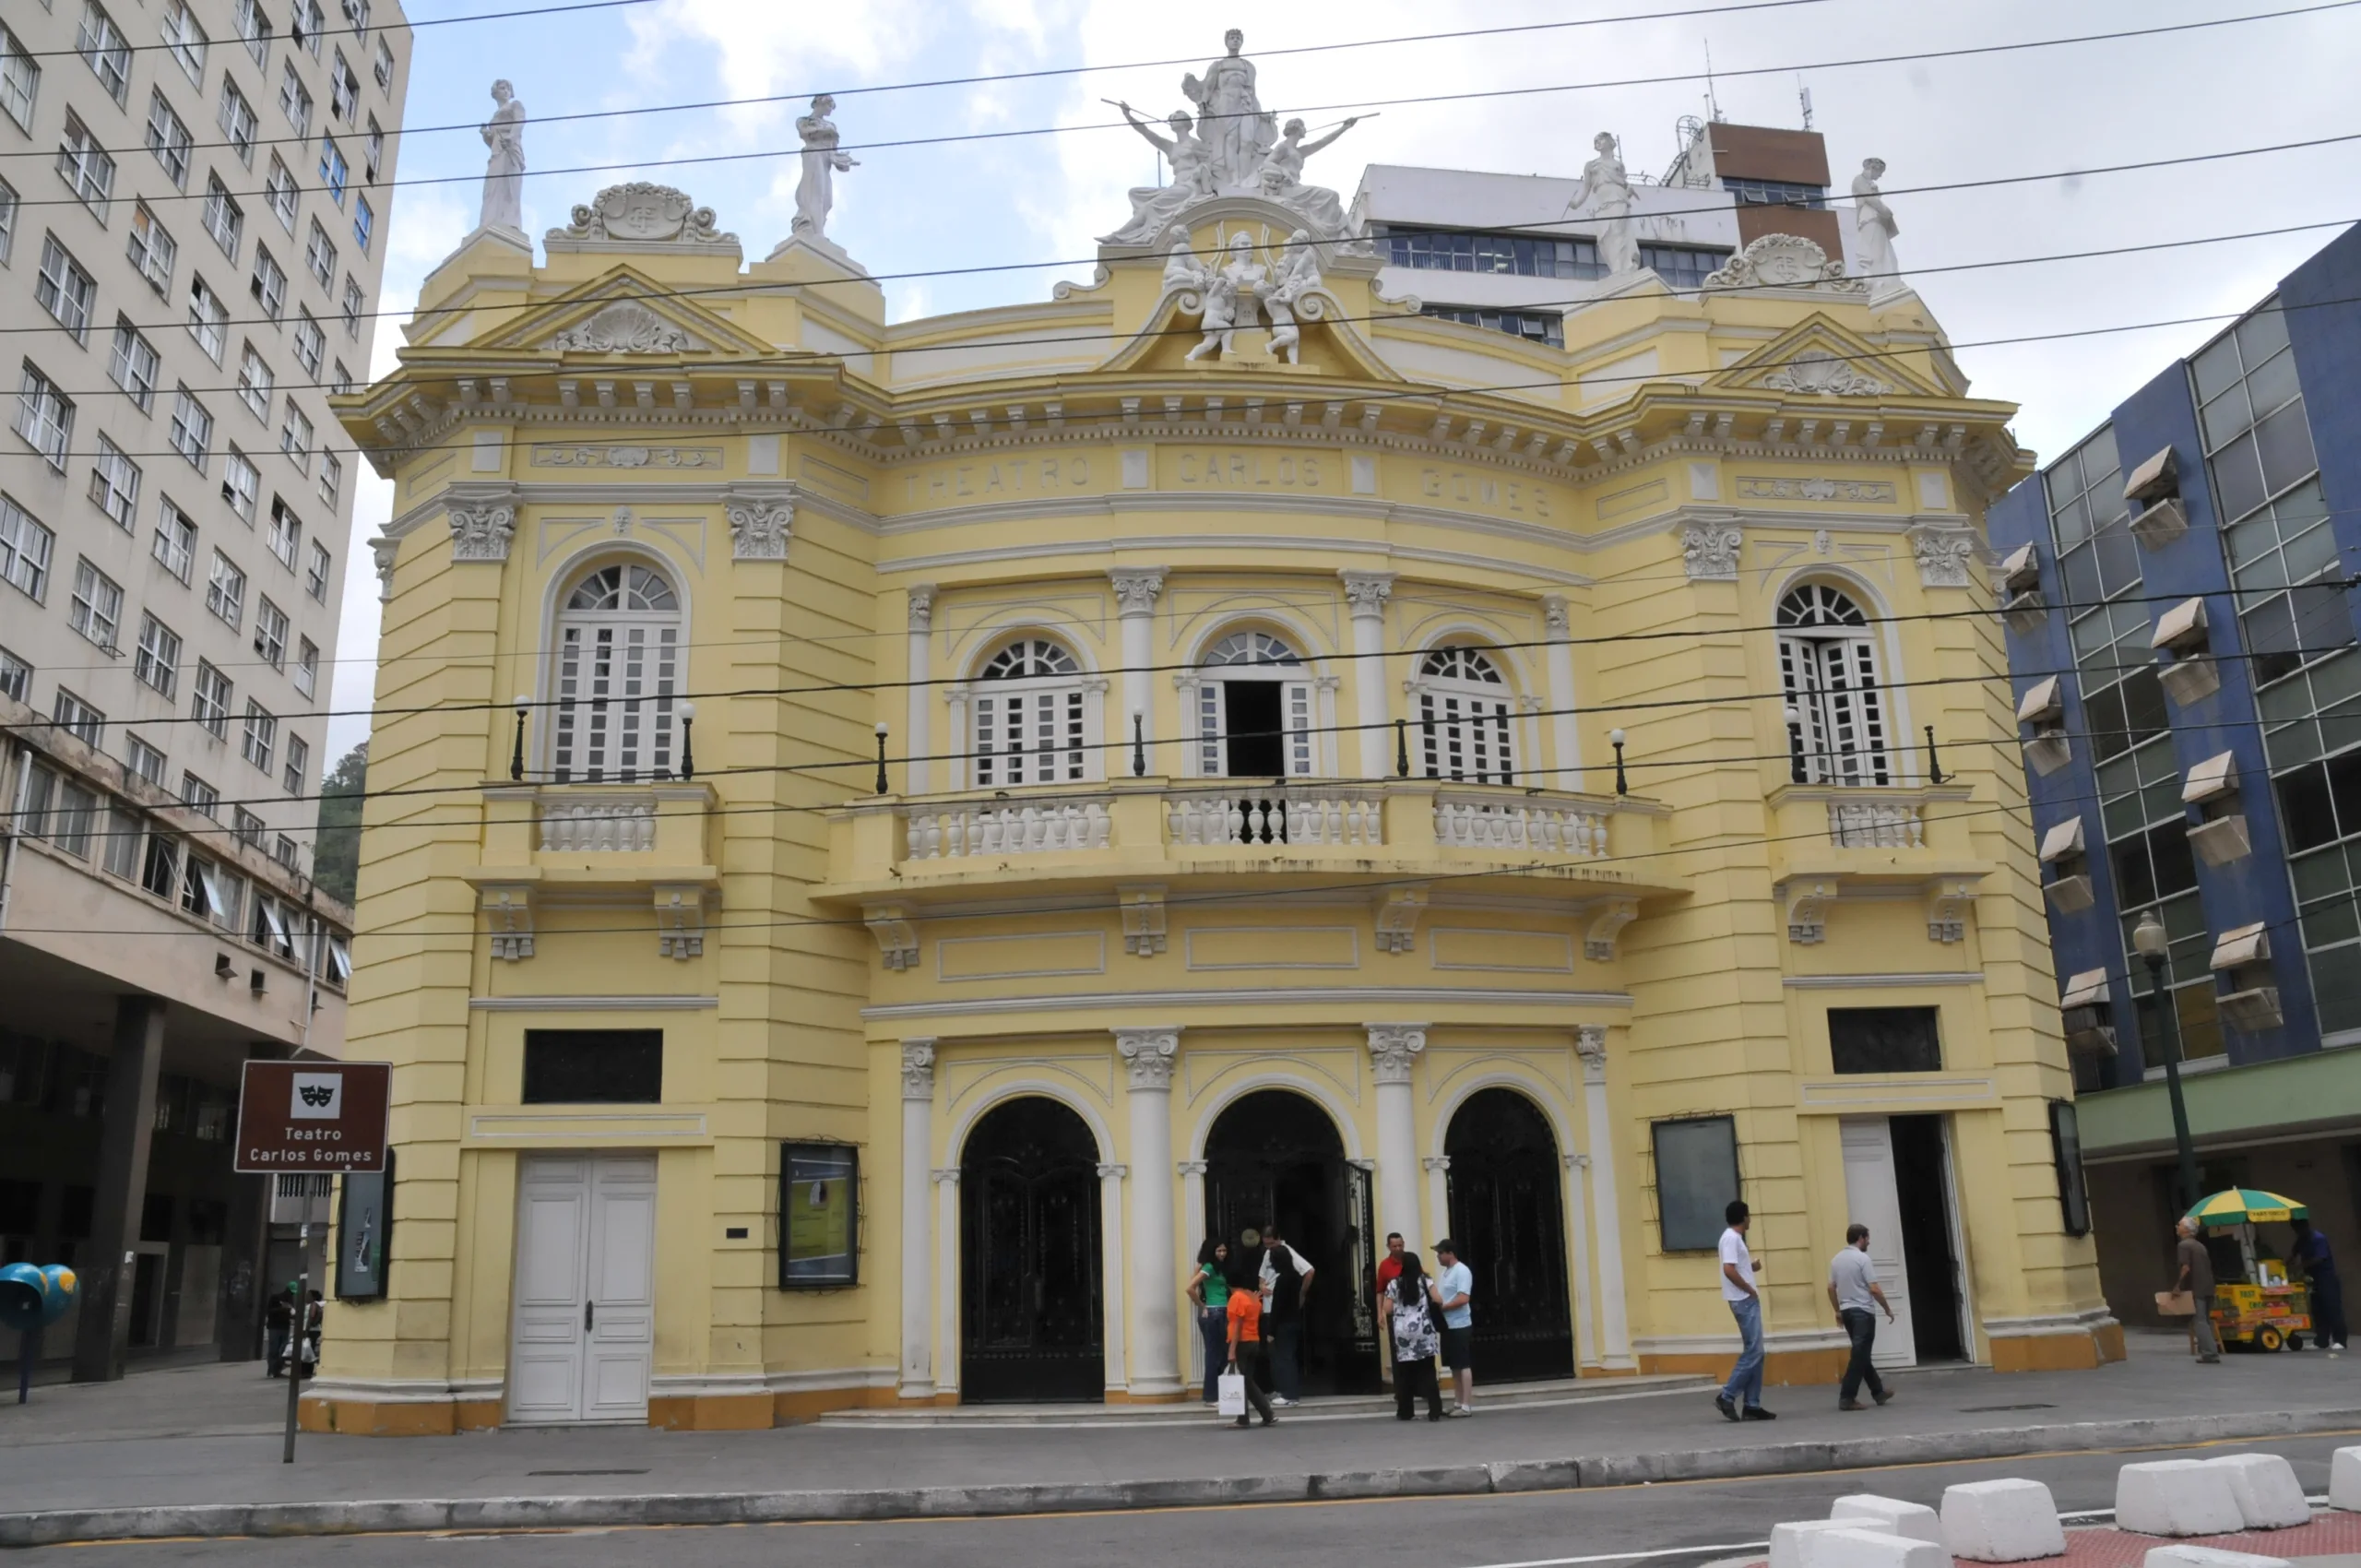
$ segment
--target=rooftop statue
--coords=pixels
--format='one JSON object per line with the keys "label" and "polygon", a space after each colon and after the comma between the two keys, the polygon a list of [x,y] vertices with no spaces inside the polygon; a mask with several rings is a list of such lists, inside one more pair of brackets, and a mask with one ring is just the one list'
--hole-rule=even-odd
{"label": "rooftop statue", "polygon": [[813,99],[810,113],[795,122],[802,143],[801,177],[795,196],[796,211],[790,232],[816,239],[825,238],[825,225],[833,207],[834,174],[858,166],[858,161],[840,150],[838,131],[830,116],[836,104],[833,97],[824,94]]}
{"label": "rooftop statue", "polygon": [[1307,157],[1331,145],[1358,120],[1349,118],[1325,136],[1306,142],[1306,127],[1300,119],[1287,121],[1284,133],[1259,102],[1254,65],[1240,53],[1243,34],[1234,28],[1226,36],[1228,53],[1207,66],[1205,77],[1185,76],[1181,89],[1198,113],[1177,111],[1167,121],[1171,136],[1161,136],[1127,103],[1115,103],[1133,129],[1172,162],[1172,184],[1130,190],[1133,211],[1128,221],[1099,243],[1116,245],[1153,244],[1189,208],[1219,196],[1257,196],[1293,211],[1315,242],[1356,241],[1344,203],[1335,191],[1303,183]]}
{"label": "rooftop statue", "polygon": [[1567,209],[1570,214],[1589,204],[1598,221],[1597,250],[1610,278],[1638,272],[1641,265],[1640,247],[1631,210],[1634,197],[1613,133],[1601,132],[1593,140],[1596,156],[1586,163],[1580,184]]}
{"label": "rooftop statue", "polygon": [[1872,293],[1882,294],[1905,289],[1892,243],[1898,232],[1898,223],[1880,194],[1879,183],[1887,167],[1883,160],[1870,157],[1852,184],[1850,188],[1855,198],[1856,232],[1855,255],[1860,276],[1869,280]]}
{"label": "rooftop statue", "polygon": [[498,108],[479,130],[490,152],[483,182],[479,227],[523,233],[521,212],[521,180],[526,169],[522,135],[526,107],[514,98],[511,83],[504,78],[494,82],[490,91]]}

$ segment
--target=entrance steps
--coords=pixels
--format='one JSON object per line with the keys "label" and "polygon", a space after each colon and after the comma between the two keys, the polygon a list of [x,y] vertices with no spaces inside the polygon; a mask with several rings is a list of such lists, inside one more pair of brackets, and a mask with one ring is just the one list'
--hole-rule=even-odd
{"label": "entrance steps", "polygon": [[[953,1406],[913,1405],[835,1410],[819,1417],[820,1424],[900,1428],[941,1427],[1151,1425],[1201,1423],[1216,1418],[1194,1396],[1175,1404],[1003,1403]],[[1719,1384],[1713,1379],[1688,1375],[1567,1378],[1477,1387],[1478,1410],[1510,1408],[1543,1408],[1686,1393],[1706,1397]],[[1281,1420],[1324,1420],[1392,1417],[1394,1399],[1389,1395],[1312,1396],[1283,1414]]]}

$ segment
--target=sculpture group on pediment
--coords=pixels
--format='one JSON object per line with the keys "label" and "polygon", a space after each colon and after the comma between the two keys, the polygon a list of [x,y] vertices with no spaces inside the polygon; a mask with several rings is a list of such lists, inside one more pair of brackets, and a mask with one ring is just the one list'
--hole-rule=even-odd
{"label": "sculpture group on pediment", "polygon": [[1766,234],[1756,239],[1703,280],[1706,290],[1774,288],[1810,290],[1828,293],[1866,294],[1869,286],[1866,279],[1845,277],[1844,261],[1830,259],[1821,245],[1805,237],[1784,234]]}
{"label": "sculpture group on pediment", "polygon": [[1167,185],[1132,189],[1133,217],[1100,243],[1117,245],[1152,244],[1192,208],[1221,196],[1255,196],[1290,210],[1311,238],[1356,254],[1368,251],[1367,242],[1357,234],[1338,193],[1303,181],[1305,161],[1358,123],[1358,117],[1345,119],[1325,135],[1308,140],[1309,129],[1300,119],[1290,119],[1282,129],[1259,102],[1254,65],[1241,53],[1243,34],[1234,28],[1226,36],[1228,53],[1208,65],[1204,77],[1185,76],[1181,89],[1197,113],[1175,110],[1165,122],[1170,135],[1160,135],[1127,102],[1114,103],[1128,124],[1170,162],[1173,180]]}
{"label": "sculpture group on pediment", "polygon": [[1175,243],[1163,277],[1167,295],[1176,297],[1180,314],[1199,315],[1202,339],[1185,357],[1193,362],[1217,352],[1225,356],[1236,351],[1236,332],[1267,324],[1271,329],[1270,349],[1290,363],[1299,362],[1300,316],[1316,320],[1322,315],[1320,248],[1307,230],[1297,229],[1273,261],[1260,255],[1253,236],[1242,231],[1229,236],[1210,266],[1199,261],[1187,238]]}
{"label": "sculpture group on pediment", "polygon": [[737,235],[717,232],[717,216],[711,208],[698,208],[692,197],[679,189],[646,182],[634,182],[602,189],[591,203],[573,208],[569,227],[552,232],[551,237],[557,240],[696,244],[736,244]]}

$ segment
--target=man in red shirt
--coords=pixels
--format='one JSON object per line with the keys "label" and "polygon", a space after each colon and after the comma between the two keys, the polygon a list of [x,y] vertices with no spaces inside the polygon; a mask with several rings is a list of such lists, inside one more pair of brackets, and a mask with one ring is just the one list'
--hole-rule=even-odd
{"label": "man in red shirt", "polygon": [[[1398,1232],[1389,1232],[1385,1238],[1386,1254],[1379,1261],[1376,1271],[1376,1299],[1381,1301],[1387,1300],[1389,1288],[1401,1272],[1406,1247],[1403,1236]],[[1394,1376],[1394,1359],[1390,1348],[1390,1319],[1381,1313],[1381,1333],[1382,1338],[1380,1362],[1382,1383],[1391,1384]]]}
{"label": "man in red shirt", "polygon": [[[1261,1298],[1253,1289],[1232,1289],[1228,1294],[1227,1307],[1228,1372],[1243,1375],[1246,1397],[1265,1426],[1275,1424],[1272,1406],[1258,1383],[1268,1375],[1262,1365]],[[1240,1428],[1248,1427],[1248,1416],[1242,1412],[1234,1423]]]}

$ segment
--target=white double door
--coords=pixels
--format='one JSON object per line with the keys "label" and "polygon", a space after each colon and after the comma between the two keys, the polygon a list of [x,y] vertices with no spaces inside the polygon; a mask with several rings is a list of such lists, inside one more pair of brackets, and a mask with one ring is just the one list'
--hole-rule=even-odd
{"label": "white double door", "polygon": [[653,1248],[657,1192],[657,1160],[650,1153],[532,1157],[524,1162],[519,1183],[512,1340],[507,1385],[508,1420],[516,1424],[647,1420],[653,1344]]}
{"label": "white double door", "polygon": [[1849,1219],[1869,1229],[1869,1254],[1880,1287],[1892,1311],[1894,1322],[1878,1321],[1872,1362],[1879,1367],[1909,1367],[1917,1364],[1891,1123],[1885,1116],[1843,1117],[1841,1133]]}

